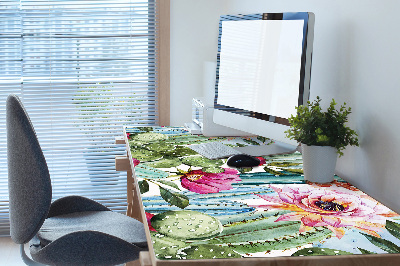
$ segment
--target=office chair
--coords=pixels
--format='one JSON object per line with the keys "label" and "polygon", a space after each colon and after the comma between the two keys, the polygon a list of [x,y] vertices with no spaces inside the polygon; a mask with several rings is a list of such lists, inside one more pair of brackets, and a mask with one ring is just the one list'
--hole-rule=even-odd
{"label": "office chair", "polygon": [[[18,97],[14,95],[9,95],[6,107],[9,196],[10,228],[11,237],[14,242],[21,245],[21,257],[27,265],[114,265],[138,259],[140,251],[147,250],[146,238],[143,224],[134,219],[112,211],[106,207],[90,199],[79,196],[68,196],[57,200],[51,203],[52,195],[52,188],[48,168],[34,129],[27,113]],[[28,242],[30,246],[30,251],[33,261],[25,254],[24,244]]]}

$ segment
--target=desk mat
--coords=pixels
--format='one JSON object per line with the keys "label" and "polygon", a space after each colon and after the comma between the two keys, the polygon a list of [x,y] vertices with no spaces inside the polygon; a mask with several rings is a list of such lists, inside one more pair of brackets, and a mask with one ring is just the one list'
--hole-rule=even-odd
{"label": "desk mat", "polygon": [[186,146],[211,141],[219,141],[230,146],[262,145],[270,140],[260,137],[208,137],[191,135],[184,128],[174,127],[126,127],[125,131],[127,135],[136,175],[156,257],[161,260],[294,256],[400,253],[400,215],[394,212],[347,182],[338,177],[331,183],[325,184],[306,183],[303,177],[301,153],[285,155],[259,157],[261,163],[259,167],[238,169],[227,167],[226,159],[210,160],[201,156]]}

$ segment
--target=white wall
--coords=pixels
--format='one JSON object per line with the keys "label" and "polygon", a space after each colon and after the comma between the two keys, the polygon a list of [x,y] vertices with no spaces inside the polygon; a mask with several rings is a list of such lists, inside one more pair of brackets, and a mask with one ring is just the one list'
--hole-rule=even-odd
{"label": "white wall", "polygon": [[203,90],[204,76],[204,68],[205,62],[216,62],[218,40],[218,28],[220,15],[224,14],[224,8],[225,0],[171,0],[171,7],[171,79],[170,83],[171,105],[171,125],[182,125],[186,122],[191,122],[191,101],[193,97],[197,97],[204,96]]}
{"label": "white wall", "polygon": [[400,66],[400,32],[398,28],[400,17],[397,12],[400,8],[400,2],[395,0],[338,0],[334,1],[318,0],[171,0],[171,120],[173,125],[180,125],[190,120],[191,107],[190,102],[192,97],[204,95],[203,66],[205,61],[215,61],[217,49],[218,23],[220,14],[255,13],[291,11],[310,11],[315,13],[316,20],[311,88],[311,99],[318,95],[325,100],[325,106],[334,97],[339,103],[346,102],[354,109],[350,117],[350,124],[359,134],[361,146],[357,148],[348,148],[338,162],[337,170],[340,175],[396,211],[400,213],[400,120],[396,117],[400,112],[400,88]]}

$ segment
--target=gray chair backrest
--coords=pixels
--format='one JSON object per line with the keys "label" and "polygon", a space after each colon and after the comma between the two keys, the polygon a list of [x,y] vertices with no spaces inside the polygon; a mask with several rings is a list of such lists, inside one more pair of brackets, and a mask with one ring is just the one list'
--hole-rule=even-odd
{"label": "gray chair backrest", "polygon": [[7,99],[6,110],[7,132],[8,179],[9,195],[10,233],[13,241],[18,244],[26,243],[35,236],[47,216],[50,207],[52,195],[51,181],[47,165],[35,132],[28,115],[19,98],[14,95],[10,95]]}

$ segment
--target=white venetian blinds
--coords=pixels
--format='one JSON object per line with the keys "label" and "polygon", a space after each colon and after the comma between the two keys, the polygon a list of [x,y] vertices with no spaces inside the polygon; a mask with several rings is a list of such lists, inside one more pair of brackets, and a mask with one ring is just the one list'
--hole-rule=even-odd
{"label": "white venetian blinds", "polygon": [[126,194],[126,173],[115,172],[114,161],[115,155],[124,155],[124,147],[113,143],[116,136],[122,135],[122,126],[127,124],[140,125],[154,125],[158,123],[156,83],[157,77],[157,25],[155,0],[107,0],[85,1],[79,0],[2,0],[0,4],[0,194],[0,235],[8,234],[8,202],[5,123],[5,101],[8,93],[15,93],[21,98],[32,120],[49,167],[52,180],[54,199],[67,195],[75,194],[85,196],[96,200],[115,210],[125,210]]}

